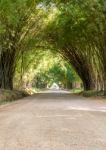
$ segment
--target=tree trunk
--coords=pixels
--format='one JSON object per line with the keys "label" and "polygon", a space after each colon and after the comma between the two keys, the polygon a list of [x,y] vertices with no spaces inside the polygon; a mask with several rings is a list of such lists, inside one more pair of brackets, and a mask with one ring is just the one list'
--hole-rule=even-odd
{"label": "tree trunk", "polygon": [[[106,96],[106,75],[104,76],[104,96]],[[106,73],[105,73],[106,74]]]}
{"label": "tree trunk", "polygon": [[81,79],[83,83],[84,90],[94,90],[95,88],[95,83],[96,85],[95,80],[94,73],[92,67],[92,63],[86,58],[86,54],[84,57],[83,53],[79,52],[79,50],[75,48],[74,47],[67,44],[68,45],[64,45],[66,46],[62,49],[63,55],[64,56],[66,60],[68,60],[75,70]]}
{"label": "tree trunk", "polygon": [[4,51],[1,53],[0,60],[0,88],[7,89],[11,89],[12,91],[13,87],[13,80],[15,69],[15,50],[11,50],[10,52],[10,50],[6,51],[8,50]]}
{"label": "tree trunk", "polygon": [[95,86],[91,80],[86,79],[86,80],[82,78],[84,89],[86,91],[90,90],[94,90],[95,88]]}
{"label": "tree trunk", "polygon": [[104,64],[104,96],[106,96],[106,55],[105,53],[104,61],[103,66]]}
{"label": "tree trunk", "polygon": [[93,77],[92,70],[91,72],[87,65],[85,65],[85,66],[79,63],[79,65],[78,65],[75,63],[71,63],[78,74],[82,81],[83,82],[83,86],[85,91],[90,90],[94,90],[95,88],[95,79]]}

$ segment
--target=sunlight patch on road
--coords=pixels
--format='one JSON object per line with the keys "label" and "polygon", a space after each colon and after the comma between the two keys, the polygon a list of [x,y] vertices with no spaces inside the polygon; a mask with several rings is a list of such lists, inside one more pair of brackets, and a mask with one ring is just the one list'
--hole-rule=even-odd
{"label": "sunlight patch on road", "polygon": [[34,116],[37,118],[52,118],[61,117],[65,117],[67,119],[73,119],[73,120],[77,118],[79,116],[70,117],[70,115],[51,115],[45,116],[41,115],[43,116],[39,115]]}
{"label": "sunlight patch on road", "polygon": [[77,107],[70,106],[65,109],[66,110],[76,110],[89,111],[95,111],[106,112],[106,107],[101,107],[95,108],[91,107],[93,108],[87,107],[81,107],[75,106]]}
{"label": "sunlight patch on road", "polygon": [[64,93],[62,94],[66,93],[70,93],[70,92],[66,90],[62,90],[58,89],[60,90],[46,90],[38,92],[40,93]]}

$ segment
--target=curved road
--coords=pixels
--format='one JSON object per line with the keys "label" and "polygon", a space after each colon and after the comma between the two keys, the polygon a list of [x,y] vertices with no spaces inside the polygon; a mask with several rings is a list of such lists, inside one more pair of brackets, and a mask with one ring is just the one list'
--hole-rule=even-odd
{"label": "curved road", "polygon": [[100,100],[85,98],[78,96],[74,95],[64,91],[60,91],[56,92],[46,91],[47,92],[40,93],[33,96],[25,98],[16,102],[12,102],[12,103],[0,106],[0,150],[106,150],[106,100]]}

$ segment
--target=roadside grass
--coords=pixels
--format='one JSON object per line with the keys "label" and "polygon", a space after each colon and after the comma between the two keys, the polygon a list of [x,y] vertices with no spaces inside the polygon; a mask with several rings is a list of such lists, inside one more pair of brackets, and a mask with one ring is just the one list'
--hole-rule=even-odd
{"label": "roadside grass", "polygon": [[90,90],[88,91],[84,91],[82,92],[83,96],[88,97],[101,97],[106,98],[103,94],[104,94],[103,91]]}
{"label": "roadside grass", "polygon": [[22,90],[24,91],[30,95],[32,95],[39,92],[40,90],[36,88],[26,88]]}
{"label": "roadside grass", "polygon": [[103,91],[98,91],[94,90],[84,91],[83,89],[79,88],[75,88],[71,90],[72,93],[81,95],[85,97],[97,97],[101,98],[106,99],[106,96],[102,95],[104,94]]}
{"label": "roadside grass", "polygon": [[27,96],[29,96],[29,95],[26,91],[22,91],[14,90],[13,91],[9,90],[0,89],[0,105],[3,104],[17,100]]}
{"label": "roadside grass", "polygon": [[106,96],[104,96],[104,92],[102,91],[90,90],[88,91],[84,91],[80,93],[85,97],[89,97],[88,98],[90,97],[93,98],[106,100]]}
{"label": "roadside grass", "polygon": [[70,92],[75,93],[80,93],[84,90],[80,88],[74,88],[70,90],[72,91]]}

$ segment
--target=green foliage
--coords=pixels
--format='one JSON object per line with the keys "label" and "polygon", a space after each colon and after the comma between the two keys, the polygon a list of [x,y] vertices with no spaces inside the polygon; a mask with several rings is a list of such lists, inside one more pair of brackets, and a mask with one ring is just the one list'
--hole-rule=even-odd
{"label": "green foliage", "polygon": [[[69,85],[73,82],[78,81],[80,81],[79,77],[77,75],[71,66],[65,61],[57,54],[58,55],[54,54],[52,54],[49,50],[47,54],[47,51],[46,53],[43,58],[43,59],[39,65],[36,69],[35,78],[34,76],[33,85],[36,86],[38,88],[44,88],[48,86],[49,86],[55,82],[59,84],[59,85],[63,87],[67,87]],[[48,59],[49,57],[49,61]]]}
{"label": "green foliage", "polygon": [[[101,82],[101,88],[106,86],[106,45],[105,47],[106,39],[106,8],[106,4],[105,0],[101,1],[99,0],[91,1],[93,0],[88,0],[84,1],[82,0],[76,1],[78,0],[64,1],[59,1],[57,0],[56,3],[55,7],[57,8],[57,13],[54,18],[48,25],[46,29],[48,41],[56,45],[59,50],[59,51],[64,57],[67,60],[71,63],[79,75],[83,82],[85,86],[86,91],[88,89],[96,88],[97,85],[95,83],[96,80]],[[103,80],[103,82],[100,81]]]}
{"label": "green foliage", "polygon": [[[30,81],[35,75],[41,83],[42,82],[46,84],[53,82],[60,82],[65,85],[67,81],[70,82],[76,80],[76,76],[73,72],[73,67],[83,82],[85,90],[94,89],[98,89],[98,84],[100,89],[106,91],[106,4],[105,0],[73,0],[69,1],[57,0],[29,0],[1,0],[0,3],[0,76],[0,87],[5,88],[13,88],[13,79],[16,69],[16,74],[15,79],[20,79],[20,84],[25,75]],[[64,58],[66,62],[63,61],[60,57],[48,52],[49,48],[53,53],[59,52]],[[29,75],[27,74],[32,73]],[[47,50],[47,52],[44,51]]]}
{"label": "green foliage", "polygon": [[16,0],[1,0],[0,3],[0,49],[0,76],[0,87],[8,89],[13,89],[13,80],[15,73],[15,71],[18,61],[25,51],[32,50],[40,39],[38,35],[39,35],[43,27],[43,23],[42,23],[45,17],[46,12],[37,8],[39,1],[31,0],[22,0],[24,1],[19,0],[15,1]]}

